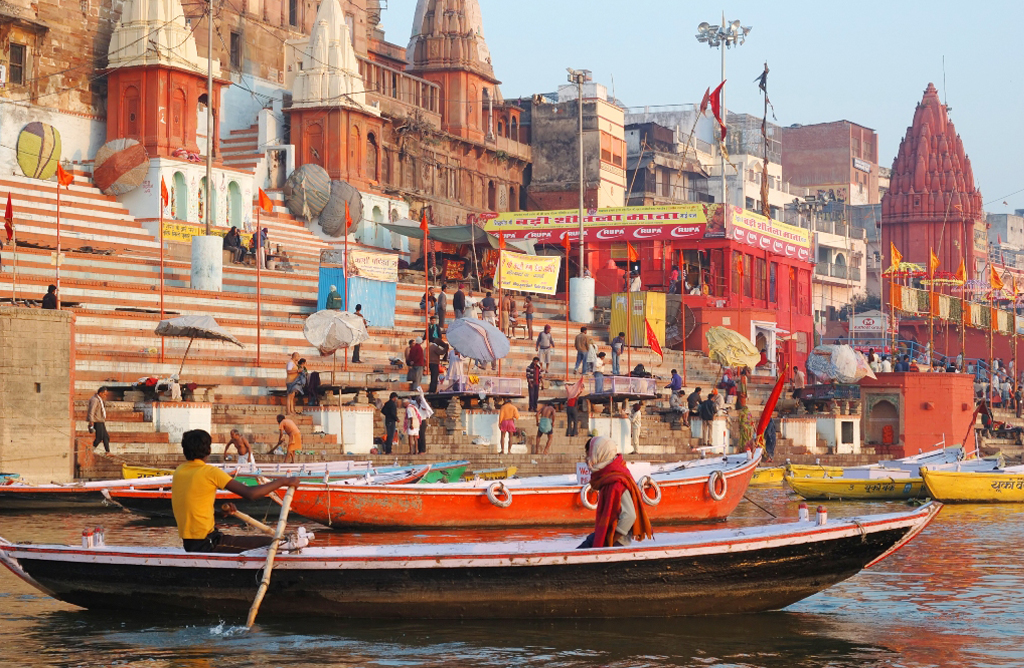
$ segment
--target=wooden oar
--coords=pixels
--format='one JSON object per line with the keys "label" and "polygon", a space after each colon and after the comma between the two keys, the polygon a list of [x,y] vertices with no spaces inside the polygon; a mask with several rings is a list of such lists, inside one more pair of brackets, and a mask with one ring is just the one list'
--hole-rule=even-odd
{"label": "wooden oar", "polygon": [[275,558],[281,540],[285,530],[291,502],[295,491],[295,487],[289,487],[282,503],[279,519],[273,541],[269,548],[262,579],[249,612],[246,625],[247,629],[252,627],[263,599],[268,589]]}
{"label": "wooden oar", "polygon": [[238,510],[233,503],[223,503],[221,509],[226,515],[235,517],[245,523],[269,536],[275,536],[275,530],[269,526]]}

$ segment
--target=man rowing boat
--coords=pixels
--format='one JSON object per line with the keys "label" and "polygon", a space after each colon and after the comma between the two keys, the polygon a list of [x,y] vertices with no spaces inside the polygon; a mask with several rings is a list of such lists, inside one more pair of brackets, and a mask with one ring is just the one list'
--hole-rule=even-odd
{"label": "man rowing boat", "polygon": [[214,512],[217,490],[225,489],[247,500],[255,501],[282,487],[299,485],[299,477],[283,477],[255,487],[246,486],[221,469],[207,464],[206,459],[210,456],[212,439],[209,433],[204,430],[189,430],[182,435],[182,450],[187,461],[175,470],[172,480],[172,509],[185,552],[206,552],[237,553],[270,545],[274,538],[266,536],[236,536],[223,534],[215,527]]}

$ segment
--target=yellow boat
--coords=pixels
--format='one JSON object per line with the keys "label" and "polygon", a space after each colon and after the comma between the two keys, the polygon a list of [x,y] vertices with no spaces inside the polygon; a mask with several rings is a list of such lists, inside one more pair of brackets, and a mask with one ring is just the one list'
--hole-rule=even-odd
{"label": "yellow boat", "polygon": [[167,469],[163,469],[122,464],[122,474],[124,479],[135,479],[173,475],[174,471]]}
{"label": "yellow boat", "polygon": [[[787,476],[786,481],[795,492],[807,500],[899,500],[926,497],[927,493],[923,478],[917,477],[833,478],[802,478]],[[895,470],[894,474],[905,473]]]}
{"label": "yellow boat", "polygon": [[929,471],[925,466],[921,470],[925,484],[932,498],[945,502],[956,503],[1024,503],[1024,467],[1015,467],[997,472],[959,471]]}
{"label": "yellow boat", "polygon": [[844,468],[836,466],[828,466],[816,464],[812,465],[793,464],[789,463],[785,465],[785,477],[815,478],[838,477],[843,475]]}
{"label": "yellow boat", "polygon": [[775,467],[761,467],[756,470],[749,484],[751,486],[762,486],[782,484],[786,470],[784,466],[777,466]]}
{"label": "yellow boat", "polygon": [[518,469],[514,466],[492,469],[486,469],[475,471],[468,471],[463,474],[462,480],[467,481],[471,481],[477,478],[485,480],[501,480],[510,478],[514,476]]}

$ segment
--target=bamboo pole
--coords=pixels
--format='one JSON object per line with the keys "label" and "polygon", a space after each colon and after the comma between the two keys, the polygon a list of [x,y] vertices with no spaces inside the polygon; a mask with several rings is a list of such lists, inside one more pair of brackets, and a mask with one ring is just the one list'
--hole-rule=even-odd
{"label": "bamboo pole", "polygon": [[186,360],[192,344],[194,340],[194,337],[191,337],[182,360],[179,370],[178,374],[180,378],[183,367]]}
{"label": "bamboo pole", "polygon": [[18,262],[17,239],[17,228],[13,227],[12,239],[11,242],[13,245],[13,268],[14,272],[13,279],[13,283],[12,306],[16,304],[18,281]]}
{"label": "bamboo pole", "polygon": [[[160,297],[160,319],[165,320],[165,277],[164,232],[164,221],[163,180],[161,180],[161,193],[158,197],[159,205],[159,234],[158,234],[160,246],[159,265],[160,277],[159,281]],[[160,361],[162,365],[165,361],[165,337],[161,337],[161,348]]]}
{"label": "bamboo pole", "polygon": [[268,589],[276,554],[287,524],[287,519],[295,488],[290,486],[283,500],[274,539],[269,548],[267,558],[263,570],[263,576],[248,615],[246,625],[247,629],[253,626],[261,604]]}
{"label": "bamboo pole", "polygon": [[232,503],[224,503],[221,507],[222,512],[228,515],[236,518],[267,535],[274,536],[277,534],[273,528],[238,510],[236,506]]}
{"label": "bamboo pole", "polygon": [[569,313],[570,307],[569,284],[569,257],[570,245],[567,240],[565,247],[565,255],[566,259],[565,268],[565,381],[568,382],[569,372],[570,357],[569,348]]}
{"label": "bamboo pole", "polygon": [[55,261],[55,281],[57,298],[57,302],[56,306],[57,310],[61,309],[60,273],[61,255],[60,217],[61,200],[60,195],[60,183],[58,179],[56,187],[56,241],[57,247]]}
{"label": "bamboo pole", "polygon": [[258,370],[261,365],[261,316],[262,312],[261,301],[261,270],[265,255],[265,250],[263,246],[262,230],[261,226],[260,213],[261,206],[257,206],[256,219],[255,241],[254,245],[257,283],[256,304],[257,313],[256,328],[256,336],[257,350],[256,365]]}

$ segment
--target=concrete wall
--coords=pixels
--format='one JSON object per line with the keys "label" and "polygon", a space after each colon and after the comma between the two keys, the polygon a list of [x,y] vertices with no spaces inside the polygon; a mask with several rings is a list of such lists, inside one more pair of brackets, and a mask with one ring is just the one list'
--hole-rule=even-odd
{"label": "concrete wall", "polygon": [[71,395],[73,356],[73,314],[69,312],[0,306],[0,471],[20,473],[25,481],[33,483],[69,481],[73,476]]}

